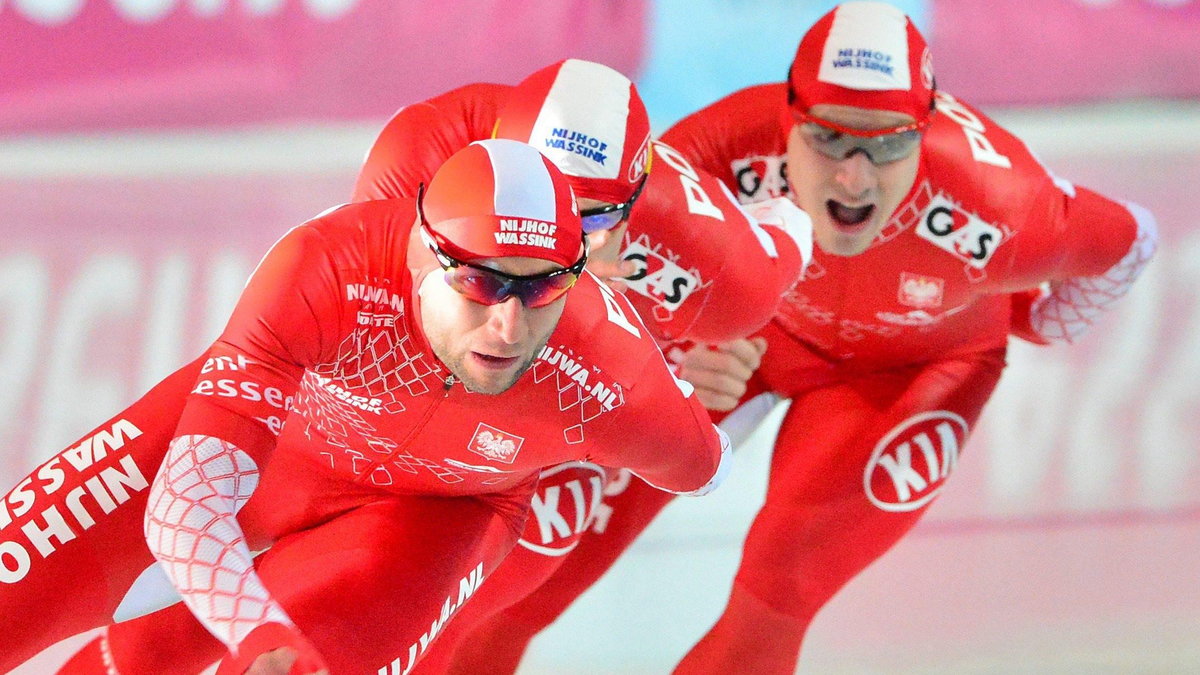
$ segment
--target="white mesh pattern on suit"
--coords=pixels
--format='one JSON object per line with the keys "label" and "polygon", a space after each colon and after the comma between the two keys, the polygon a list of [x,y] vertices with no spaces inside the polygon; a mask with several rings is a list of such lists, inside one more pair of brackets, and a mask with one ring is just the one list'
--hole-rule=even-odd
{"label": "white mesh pattern on suit", "polygon": [[869,246],[873,247],[885,243],[918,224],[922,216],[933,199],[933,193],[932,186],[929,180],[924,180],[909,200],[902,204],[891,217],[887,223]]}
{"label": "white mesh pattern on suit", "polygon": [[1145,209],[1134,204],[1125,204],[1136,220],[1138,228],[1135,240],[1127,254],[1110,269],[1098,276],[1070,278],[1057,285],[1049,294],[1035,302],[1031,309],[1031,326],[1041,336],[1052,341],[1072,342],[1087,330],[1102,312],[1126,293],[1151,259],[1157,247],[1157,228],[1153,216]]}
{"label": "white mesh pattern on suit", "polygon": [[[563,432],[564,441],[568,444],[576,444],[584,441],[584,428],[586,424],[609,410],[622,406],[625,402],[624,390],[618,385],[613,392],[610,402],[611,408],[606,408],[593,392],[587,389],[556,365],[552,365],[542,358],[537,358],[531,366],[531,370],[534,382],[541,384],[553,376],[560,412],[565,412],[575,409],[579,416],[579,422],[565,428]],[[563,347],[556,347],[561,350],[570,351]]]}
{"label": "white mesh pattern on suit", "polygon": [[269,622],[293,625],[284,611],[271,597],[255,573],[251,554],[235,515],[250,497],[258,483],[259,471],[249,455],[229,443],[212,437],[193,435],[174,439],[150,493],[145,520],[145,533],[149,547],[179,591],[184,601],[210,632],[232,649],[256,627]]}
{"label": "white mesh pattern on suit", "polygon": [[[356,328],[341,344],[332,362],[315,367],[302,379],[295,406],[306,420],[305,436],[326,442],[330,449],[321,453],[332,469],[348,463],[355,476],[367,473],[371,485],[386,487],[398,482],[393,472],[415,474],[423,468],[448,484],[464,481],[463,470],[400,450],[396,440],[377,428],[374,418],[406,412],[404,398],[443,392],[444,374],[430,366],[409,335],[394,325]],[[364,397],[366,401],[354,399],[354,395]]]}

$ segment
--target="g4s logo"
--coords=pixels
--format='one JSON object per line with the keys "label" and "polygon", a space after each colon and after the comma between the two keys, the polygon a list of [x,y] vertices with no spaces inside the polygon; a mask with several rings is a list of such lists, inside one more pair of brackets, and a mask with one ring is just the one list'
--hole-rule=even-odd
{"label": "g4s logo", "polygon": [[788,194],[787,170],[786,157],[782,156],[758,155],[732,160],[731,166],[738,188],[738,199],[743,203],[751,203]]}
{"label": "g4s logo", "polygon": [[922,216],[917,231],[918,235],[938,247],[954,255],[973,267],[983,269],[1005,237],[1002,230],[961,209],[940,194],[933,198],[930,205]]}
{"label": "g4s logo", "polygon": [[622,254],[623,259],[633,261],[637,267],[637,271],[624,280],[629,290],[650,298],[665,309],[673,313],[700,284],[700,280],[686,270],[642,244],[634,242]]}

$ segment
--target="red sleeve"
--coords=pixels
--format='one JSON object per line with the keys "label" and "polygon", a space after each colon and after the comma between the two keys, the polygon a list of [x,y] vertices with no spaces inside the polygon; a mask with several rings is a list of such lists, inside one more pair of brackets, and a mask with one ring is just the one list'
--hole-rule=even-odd
{"label": "red sleeve", "polygon": [[222,439],[249,453],[260,466],[269,457],[305,368],[320,362],[323,355],[336,348],[341,308],[337,270],[332,260],[324,235],[311,223],[291,230],[268,252],[251,277],[223,333],[211,347],[182,415],[176,436],[199,435]]}
{"label": "red sleeve", "polygon": [[352,201],[416,196],[418,184],[429,182],[434,173],[449,156],[474,141],[490,138],[503,100],[510,86],[480,83],[464,86],[428,100],[401,108],[388,122],[370,150],[357,178]]}
{"label": "red sleeve", "polygon": [[[1047,281],[1036,293],[1025,292],[1031,301],[1026,305],[1021,294],[1013,295],[1011,333],[1041,345],[1051,341],[1073,342],[1089,330],[1112,305],[1125,295],[1153,258],[1157,245],[1157,228],[1153,214],[1133,203],[1118,204],[1085,189],[1058,182],[1066,198],[1060,227],[1045,237],[1049,244],[1035,236],[1015,239],[1017,249],[1010,277],[1013,282],[1044,277]],[[1048,270],[1036,263],[1040,256],[1057,261],[1056,267]],[[1046,231],[1030,223],[1026,233],[1041,234]],[[1056,248],[1057,258],[1048,250],[1038,250],[1039,246]]]}
{"label": "red sleeve", "polygon": [[784,293],[799,279],[803,263],[797,237],[811,237],[778,227],[761,225],[738,205],[725,186],[709,174],[696,170],[681,154],[665,144],[655,142],[653,163],[646,190],[633,209],[622,258],[635,262],[639,270],[626,280],[629,300],[658,339],[667,341],[684,340],[717,343],[744,337],[765,325],[772,317]]}
{"label": "red sleeve", "polygon": [[[660,139],[676,149],[691,162],[696,169],[710,174],[722,182],[743,202],[755,201],[787,192],[786,179],[778,156],[785,154],[787,133],[791,125],[786,103],[786,84],[775,83],[750,87],[736,92],[682,119],[664,133]],[[752,164],[757,160],[764,166],[756,171]]]}
{"label": "red sleeve", "polygon": [[1005,290],[1022,290],[1047,281],[1054,282],[1076,277],[1088,277],[1102,274],[1113,267],[1131,250],[1138,233],[1138,225],[1131,211],[1125,206],[1088,189],[1071,185],[1061,181],[1047,182],[1013,240],[1004,282]]}
{"label": "red sleeve", "polygon": [[[329,242],[316,221],[292,230],[270,250],[253,274],[225,330],[210,351],[184,407],[180,422],[148,495],[144,524],[147,545],[188,607],[208,630],[234,652],[243,640],[265,626],[277,623],[286,634],[296,631],[291,620],[255,574],[252,554],[235,513],[250,498],[270,457],[306,366],[317,364],[336,342],[340,320],[339,285]],[[213,578],[230,579],[221,592],[214,591]],[[320,667],[320,658],[312,652],[312,663]],[[299,635],[293,644],[307,644]]]}
{"label": "red sleeve", "polygon": [[683,494],[706,494],[720,483],[729,467],[729,446],[727,437],[713,424],[690,384],[674,377],[661,353],[625,298],[593,278],[583,286],[600,292],[606,317],[592,322],[585,334],[592,343],[604,346],[605,367],[624,374],[623,380],[632,383],[626,388],[624,404],[607,419],[606,437],[594,445],[597,449],[589,459],[604,466],[626,467],[650,484],[667,491]]}
{"label": "red sleeve", "polygon": [[992,248],[994,254],[985,263],[991,292],[1013,292],[1035,287],[1044,282],[1101,274],[1116,264],[1132,249],[1139,227],[1128,207],[1053,175],[1019,139],[977,109],[945,92],[938,92],[938,112],[925,137],[922,152],[931,181],[952,196],[968,226],[990,231],[1001,242]]}
{"label": "red sleeve", "polygon": [[647,360],[643,373],[631,394],[630,411],[620,419],[626,435],[619,457],[597,457],[595,461],[601,465],[625,467],[653,486],[674,493],[700,496],[712,491],[723,481],[730,467],[730,449],[728,437],[714,424],[689,383],[674,377],[658,348],[653,349],[653,358]]}
{"label": "red sleeve", "polygon": [[944,240],[964,248],[978,264],[971,263],[987,281],[981,287],[986,293],[1011,293],[1011,332],[1039,344],[1051,340],[1073,341],[1097,320],[1102,312],[1126,292],[1154,255],[1157,238],[1153,215],[1135,204],[1119,203],[1053,175],[1020,140],[979,111],[947,93],[938,92],[938,114],[926,133],[922,159],[937,187],[953,195],[952,216],[942,222],[957,239]]}

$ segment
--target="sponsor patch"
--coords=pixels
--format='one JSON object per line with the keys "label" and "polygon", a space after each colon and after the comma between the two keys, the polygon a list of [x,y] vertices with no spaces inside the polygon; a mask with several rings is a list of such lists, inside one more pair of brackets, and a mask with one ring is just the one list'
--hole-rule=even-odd
{"label": "sponsor patch", "polygon": [[822,51],[818,80],[847,88],[863,90],[911,90],[911,79],[908,62],[909,56],[905,17],[897,8],[885,6],[845,4],[837,9]]}
{"label": "sponsor patch", "polygon": [[568,348],[562,346],[552,347],[548,345],[543,348],[534,367],[534,382],[541,382],[553,373],[572,381],[578,386],[572,389],[573,397],[567,395],[568,388],[562,378],[556,378],[556,385],[559,392],[560,404],[569,406],[593,399],[599,404],[602,410],[611,410],[622,404],[624,400],[623,388],[618,384],[609,380],[599,368],[588,367],[581,358]]}
{"label": "sponsor patch", "polygon": [[943,300],[944,280],[939,278],[914,274],[907,272],[901,272],[898,293],[898,302],[903,305],[920,309],[935,308],[941,306]]}
{"label": "sponsor patch", "polygon": [[863,482],[866,497],[881,510],[892,512],[906,512],[916,510],[926,505],[942,490],[946,479],[956,465],[960,450],[969,432],[967,423],[961,416],[950,411],[941,410],[920,413],[903,421],[878,442],[865,468]]}
{"label": "sponsor patch", "polygon": [[396,657],[392,661],[376,670],[376,675],[406,675],[410,673],[419,659],[447,624],[448,620],[472,597],[484,580],[484,565],[481,561],[465,576],[459,580],[457,596],[452,595],[445,598],[438,614],[432,621],[428,630],[422,633],[418,639],[410,644],[406,653]]}
{"label": "sponsor patch", "polygon": [[403,313],[404,309],[403,299],[396,293],[387,288],[366,284],[356,283],[346,285],[346,299],[351,302],[356,301],[373,306],[377,310],[383,307],[387,307],[397,314]]}
{"label": "sponsor patch", "polygon": [[[621,159],[625,155],[626,143],[639,143],[642,139],[626,139],[629,106],[631,102],[631,86],[625,76],[612,69],[591,62],[568,59],[561,67],[545,98],[556,104],[542,106],[530,132],[529,141],[566,173],[577,176],[610,179],[619,178]],[[598,107],[594,104],[595,100],[604,100],[608,105]],[[573,120],[578,124],[567,126],[564,120]]]}
{"label": "sponsor patch", "polygon": [[468,445],[469,450],[488,459],[505,463],[512,464],[524,441],[524,438],[505,432],[484,423],[480,423]]}
{"label": "sponsor patch", "polygon": [[[150,489],[146,475],[137,464],[127,443],[144,433],[132,422],[122,417],[107,428],[99,430],[45,463],[0,498],[0,527],[5,530],[5,540],[0,542],[0,588],[22,581],[38,564],[97,524],[97,519],[133,499],[135,494]],[[41,499],[55,494],[65,487],[69,488],[66,496]]]}
{"label": "sponsor patch", "polygon": [[600,139],[575,130],[562,127],[555,127],[550,130],[550,136],[545,139],[545,149],[554,149],[569,153],[573,153],[579,156],[593,161],[604,166],[609,160],[608,143]]}
{"label": "sponsor patch", "polygon": [[357,395],[334,382],[329,378],[313,373],[312,375],[321,387],[336,399],[347,405],[360,410],[377,414],[382,414],[382,400],[378,398]]}
{"label": "sponsor patch", "polygon": [[552,250],[556,248],[557,240],[556,234],[557,226],[551,223],[530,219],[504,218],[499,220],[499,231],[494,233],[496,243],[503,245],[515,245],[538,246]]}
{"label": "sponsor patch", "polygon": [[977,269],[984,269],[996,250],[1004,242],[1004,235],[1001,229],[961,209],[942,194],[932,197],[930,204],[920,217],[917,230],[919,236]]}
{"label": "sponsor patch", "polygon": [[697,275],[690,272],[640,242],[632,242],[621,255],[624,260],[633,261],[637,268],[635,273],[624,280],[628,289],[651,299],[667,312],[675,312],[689,296],[702,285]]}
{"label": "sponsor patch", "polygon": [[396,315],[392,314],[378,314],[362,311],[356,312],[356,321],[358,325],[370,327],[395,327]]}
{"label": "sponsor patch", "polygon": [[585,462],[571,462],[546,469],[540,474],[538,487],[531,500],[531,515],[528,519],[518,545],[546,556],[562,556],[576,547],[582,534],[591,527],[602,533],[612,509],[602,504],[606,483],[606,472],[599,466]]}
{"label": "sponsor patch", "polygon": [[772,198],[788,195],[786,156],[757,155],[733,160],[730,165],[738,188],[738,200],[742,203],[750,203]]}

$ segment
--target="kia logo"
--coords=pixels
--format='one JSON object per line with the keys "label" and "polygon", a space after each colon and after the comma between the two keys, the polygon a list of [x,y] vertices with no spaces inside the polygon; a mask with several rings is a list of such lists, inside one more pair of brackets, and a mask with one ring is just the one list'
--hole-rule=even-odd
{"label": "kia logo", "polygon": [[866,496],[877,508],[892,512],[914,511],[926,505],[942,490],[945,480],[955,467],[960,450],[969,432],[968,423],[956,413],[942,410],[921,413],[902,422],[879,441],[865,469],[863,481]]}

